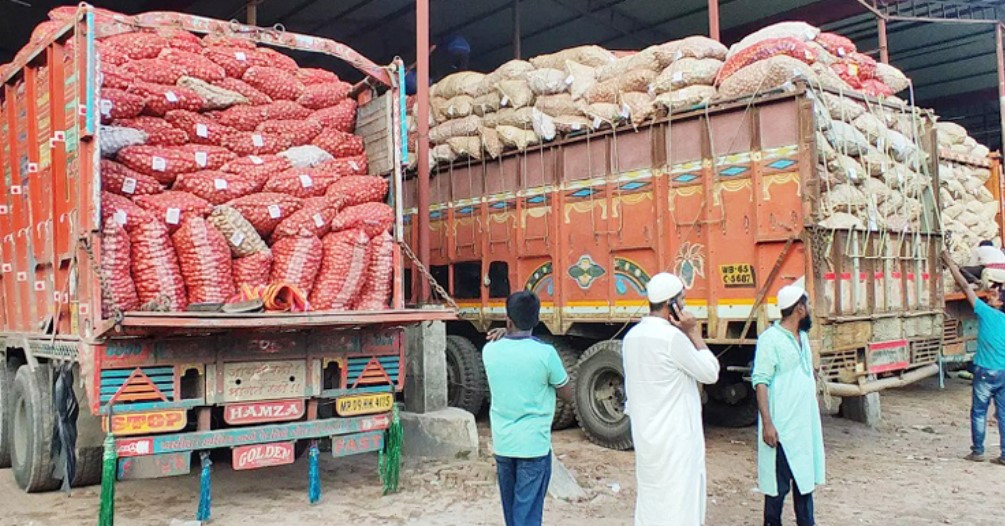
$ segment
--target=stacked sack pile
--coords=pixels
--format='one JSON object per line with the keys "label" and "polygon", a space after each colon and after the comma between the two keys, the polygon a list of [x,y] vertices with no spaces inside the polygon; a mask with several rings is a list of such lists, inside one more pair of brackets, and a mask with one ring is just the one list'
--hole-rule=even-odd
{"label": "stacked sack pile", "polygon": [[[99,20],[98,56],[100,76],[101,152],[102,270],[112,293],[104,301],[105,312],[146,308],[178,312],[194,304],[220,304],[262,297],[268,291],[280,290],[295,298],[291,308],[302,310],[376,310],[388,308],[395,242],[390,232],[395,212],[383,202],[389,188],[384,178],[369,175],[363,139],[354,134],[357,104],[349,95],[352,86],[328,71],[299,67],[291,57],[237,37],[209,35],[202,38],[178,29],[144,30],[117,34]],[[125,15],[101,14],[121,28]],[[57,22],[67,13],[57,9],[50,16]]]}
{"label": "stacked sack pile", "polygon": [[[986,160],[989,150],[968,135],[964,128],[952,122],[938,122],[936,126],[940,155],[939,172],[942,221],[950,254],[958,265],[969,265],[974,248],[983,240],[999,240],[999,230],[996,217],[999,212],[999,206],[992,193],[985,185],[992,174],[982,161]],[[946,283],[946,290],[950,291],[954,287],[950,278]]]}

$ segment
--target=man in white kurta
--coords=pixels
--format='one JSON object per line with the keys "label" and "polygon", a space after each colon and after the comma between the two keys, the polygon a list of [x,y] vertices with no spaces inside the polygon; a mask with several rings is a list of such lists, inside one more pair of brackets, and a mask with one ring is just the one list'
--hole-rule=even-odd
{"label": "man in white kurta", "polygon": [[626,410],[630,417],[636,460],[637,492],[635,526],[701,526],[705,521],[706,493],[705,449],[701,413],[701,400],[698,383],[711,384],[717,380],[720,364],[702,340],[700,328],[694,316],[684,311],[683,296],[684,288],[680,278],[663,272],[653,277],[646,288],[651,312],[628,332],[623,342],[623,358],[626,386]]}

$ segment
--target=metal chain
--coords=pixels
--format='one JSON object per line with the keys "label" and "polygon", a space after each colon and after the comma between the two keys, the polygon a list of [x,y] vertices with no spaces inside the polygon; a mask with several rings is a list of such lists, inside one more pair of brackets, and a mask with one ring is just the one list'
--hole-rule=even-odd
{"label": "metal chain", "polygon": [[114,295],[110,284],[101,269],[94,254],[93,247],[90,237],[85,235],[80,237],[78,241],[88,258],[88,262],[92,272],[98,277],[103,299],[107,301],[112,307],[113,319],[116,325],[120,325],[124,318],[124,313],[114,301]]}
{"label": "metal chain", "polygon": [[455,310],[460,310],[459,306],[446,290],[442,287],[418,258],[411,249],[408,244],[401,240],[396,241],[407,256],[426,279],[437,294],[442,298]]}

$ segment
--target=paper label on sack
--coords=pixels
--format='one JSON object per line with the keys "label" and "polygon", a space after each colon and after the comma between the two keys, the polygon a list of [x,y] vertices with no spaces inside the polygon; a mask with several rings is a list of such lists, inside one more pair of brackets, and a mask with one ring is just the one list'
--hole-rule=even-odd
{"label": "paper label on sack", "polygon": [[672,76],[672,81],[673,83],[678,84],[684,82],[684,72],[682,71],[675,71]]}
{"label": "paper label on sack", "polygon": [[581,128],[581,124],[579,123],[574,123],[571,125],[571,129],[574,131],[579,131]]}
{"label": "paper label on sack", "polygon": [[179,100],[177,96],[174,92],[169,90],[165,92],[165,97],[168,102],[175,103]]}
{"label": "paper label on sack", "polygon": [[110,117],[111,112],[113,108],[113,101],[106,99],[101,99],[99,103],[100,112],[103,116]]}
{"label": "paper label on sack", "polygon": [[220,190],[225,190],[228,188],[228,184],[226,180],[224,179],[223,179],[218,178],[214,179],[214,188],[219,191]]}
{"label": "paper label on sack", "polygon": [[252,137],[252,142],[255,147],[263,147],[264,145],[264,140],[262,136],[258,134],[253,134]]}
{"label": "paper label on sack", "polygon": [[196,124],[196,134],[198,137],[207,138],[209,137],[209,131],[207,125],[199,123],[201,124]]}
{"label": "paper label on sack", "polygon": [[275,204],[271,204],[273,205],[269,205],[267,209],[269,214],[270,218],[276,219],[281,217],[281,210],[279,206]]}
{"label": "paper label on sack", "polygon": [[166,167],[167,163],[165,159],[161,157],[155,156],[152,159],[152,169],[155,171],[162,171],[160,172],[166,171]]}
{"label": "paper label on sack", "polygon": [[627,104],[623,104],[621,110],[621,117],[625,119],[626,119],[630,116],[631,112],[630,108]]}
{"label": "paper label on sack", "polygon": [[123,193],[130,194],[134,194],[136,189],[136,185],[137,183],[136,179],[130,177],[126,177],[123,181],[121,189]]}
{"label": "paper label on sack", "polygon": [[116,223],[121,226],[125,225],[127,222],[127,213],[121,210],[117,210],[113,215],[113,218]]}
{"label": "paper label on sack", "polygon": [[303,188],[309,188],[313,186],[313,181],[310,175],[305,174],[301,174],[299,177],[300,182]]}
{"label": "paper label on sack", "polygon": [[236,60],[241,61],[243,62],[247,60],[247,57],[245,53],[241,51],[237,51],[234,56]]}
{"label": "paper label on sack", "polygon": [[201,168],[205,168],[208,163],[208,156],[207,152],[203,151],[195,152],[195,158],[197,165]]}
{"label": "paper label on sack", "polygon": [[602,120],[598,117],[594,117],[593,124],[593,128],[596,129],[600,128],[602,124]]}
{"label": "paper label on sack", "polygon": [[683,50],[678,49],[675,53],[673,59],[675,61],[679,60],[684,57],[683,56]]}
{"label": "paper label on sack", "polygon": [[177,208],[168,208],[166,212],[166,223],[171,225],[175,225],[180,222],[180,218],[181,210]]}
{"label": "paper label on sack", "polygon": [[564,81],[566,85],[572,85],[574,81],[574,76],[572,75],[570,75],[566,77]]}
{"label": "paper label on sack", "polygon": [[837,51],[838,56],[843,58],[846,54],[845,48],[843,47],[839,47],[838,46]]}
{"label": "paper label on sack", "polygon": [[234,247],[240,247],[245,239],[245,235],[240,231],[235,231],[229,240],[230,244]]}
{"label": "paper label on sack", "polygon": [[322,217],[320,213],[317,213],[313,215],[313,219],[316,226],[317,227],[319,228],[323,226],[325,222],[323,217]]}
{"label": "paper label on sack", "polygon": [[260,157],[252,155],[249,158],[253,164],[258,165],[264,164],[264,162]]}
{"label": "paper label on sack", "polygon": [[857,64],[852,63],[848,65],[848,70],[850,75],[856,77],[859,75],[859,69]]}
{"label": "paper label on sack", "polygon": [[359,166],[355,161],[349,159],[348,163],[353,171],[359,171],[360,167]]}
{"label": "paper label on sack", "polygon": [[501,99],[500,105],[503,106],[507,106],[509,102],[508,96],[504,95]]}

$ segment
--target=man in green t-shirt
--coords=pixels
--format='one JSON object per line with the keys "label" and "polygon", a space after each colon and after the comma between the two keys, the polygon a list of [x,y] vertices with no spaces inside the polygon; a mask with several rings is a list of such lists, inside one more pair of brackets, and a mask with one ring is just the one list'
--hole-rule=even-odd
{"label": "man in green t-shirt", "polygon": [[542,520],[543,505],[551,474],[551,426],[554,416],[557,393],[563,400],[572,401],[572,390],[561,360],[553,346],[533,338],[532,332],[539,322],[540,303],[536,295],[528,291],[513,293],[507,300],[507,330],[505,336],[488,343],[483,350],[483,359],[491,394],[490,418],[498,481],[507,526],[539,526]]}

